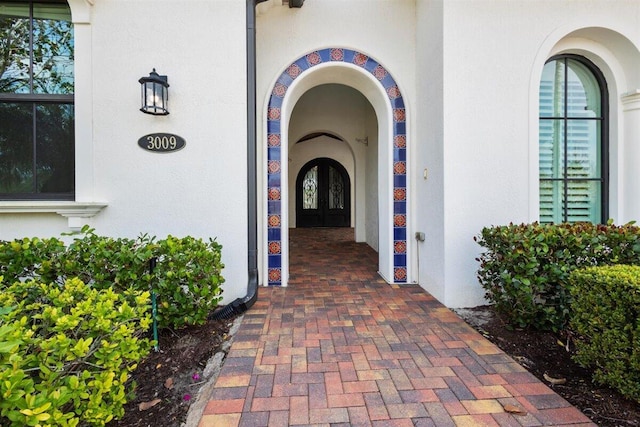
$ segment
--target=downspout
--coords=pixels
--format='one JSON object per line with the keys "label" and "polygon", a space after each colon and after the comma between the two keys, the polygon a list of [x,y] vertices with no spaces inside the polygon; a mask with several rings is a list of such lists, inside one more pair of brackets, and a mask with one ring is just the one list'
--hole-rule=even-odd
{"label": "downspout", "polygon": [[256,5],[267,0],[246,0],[246,32],[247,94],[247,172],[248,198],[247,202],[248,216],[248,275],[247,294],[242,298],[238,298],[228,305],[218,309],[209,317],[213,319],[224,319],[246,312],[254,304],[258,297],[257,237],[257,182],[256,145],[257,141],[256,120],[256,16],[255,9]]}

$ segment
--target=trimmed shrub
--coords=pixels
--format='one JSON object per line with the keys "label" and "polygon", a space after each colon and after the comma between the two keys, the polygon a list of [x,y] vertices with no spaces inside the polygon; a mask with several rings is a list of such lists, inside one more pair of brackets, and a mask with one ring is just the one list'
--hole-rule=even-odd
{"label": "trimmed shrub", "polygon": [[[222,246],[214,240],[205,241],[188,236],[183,238],[170,236],[157,242],[153,236],[141,235],[137,239],[104,237],[96,235],[93,229],[85,226],[79,236],[67,247],[57,239],[41,240],[37,238],[0,242],[0,273],[4,273],[7,283],[30,280],[62,284],[70,278],[77,278],[97,289],[112,288],[122,293],[132,289],[140,291],[154,290],[157,295],[158,305],[158,323],[161,328],[170,327],[175,328],[206,323],[208,316],[220,302],[223,283],[221,253]],[[155,257],[159,261],[152,275],[149,271],[149,260]]]}
{"label": "trimmed shrub", "polygon": [[222,290],[221,286],[224,282],[221,271],[224,266],[221,261],[221,252],[222,246],[213,240],[205,241],[191,237],[178,238],[169,235],[166,239],[158,241],[154,253],[159,259],[152,278],[152,286],[158,296],[158,322],[161,327],[181,327],[185,325],[196,325],[205,323],[209,314],[220,303]]}
{"label": "trimmed shrub", "polygon": [[10,241],[0,241],[0,276],[3,276],[8,283],[12,283],[17,280],[40,278],[46,282],[55,280],[55,273],[51,264],[53,259],[57,258],[59,254],[65,252],[65,246],[63,242],[55,238],[46,239],[32,238],[33,239],[26,238]]}
{"label": "trimmed shrub", "polygon": [[564,328],[570,316],[570,296],[567,284],[569,274],[578,267],[618,264],[640,264],[640,229],[630,224],[622,226],[608,225],[596,225],[588,223],[546,225],[528,224],[488,227],[483,229],[480,235],[473,239],[486,250],[477,259],[480,264],[477,276],[485,291],[485,296],[506,319],[513,326],[522,328],[531,327],[536,329],[557,331]]}
{"label": "trimmed shrub", "polygon": [[[7,287],[0,276],[0,397],[0,424],[4,426],[76,426],[82,424],[102,426],[111,420],[123,416],[127,393],[131,390],[129,374],[149,351],[152,341],[140,337],[151,325],[149,292],[133,292],[126,297],[111,290],[98,290],[90,287],[77,278],[68,280],[62,285],[41,283],[36,281],[16,282]],[[133,300],[136,305],[130,305],[128,300]]]}
{"label": "trimmed shrub", "polygon": [[596,382],[613,387],[627,397],[640,402],[640,266],[616,265],[618,266],[594,267],[574,271],[570,277],[573,315],[570,325],[577,334],[575,360],[582,365],[594,369],[593,377]]}

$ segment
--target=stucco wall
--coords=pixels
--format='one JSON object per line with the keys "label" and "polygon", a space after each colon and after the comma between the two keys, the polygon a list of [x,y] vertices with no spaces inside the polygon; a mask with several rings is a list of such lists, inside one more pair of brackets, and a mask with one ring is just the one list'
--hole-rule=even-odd
{"label": "stucco wall", "polygon": [[[87,45],[91,56],[76,58],[78,68],[90,66],[90,81],[77,81],[77,85],[87,85],[92,92],[91,105],[75,105],[79,115],[90,109],[92,130],[88,137],[76,139],[77,150],[82,151],[89,147],[92,152],[90,168],[83,160],[78,178],[79,200],[105,202],[108,206],[97,216],[85,219],[99,234],[134,237],[144,232],[162,238],[169,234],[180,236],[215,237],[223,246],[225,302],[246,294],[247,274],[246,91],[245,38],[245,4],[234,0],[199,1],[193,0],[136,1],[124,0],[96,0],[90,11],[91,20],[76,37],[76,44]],[[56,236],[67,229],[65,218],[51,214],[1,216],[0,239],[29,235]],[[158,73],[168,75],[170,115],[163,117],[140,113],[140,79],[155,67]],[[164,154],[146,152],[136,144],[141,136],[155,132],[167,132],[183,136],[187,146],[179,152]]]}
{"label": "stucco wall", "polygon": [[[485,226],[537,220],[537,89],[542,66],[552,53],[553,47],[563,35],[582,27],[606,27],[626,36],[638,46],[640,42],[640,3],[629,1],[576,1],[572,2],[538,1],[507,2],[458,0],[443,2],[443,152],[445,290],[443,302],[450,306],[472,305],[481,300],[482,290],[478,287],[474,272],[477,267],[474,256],[480,249],[471,238]],[[585,33],[612,52],[616,48],[608,39],[593,31]],[[637,87],[620,87],[611,96],[612,108],[618,109],[622,93]],[[637,79],[639,70],[636,50],[634,64],[627,65],[627,73]],[[624,138],[616,128],[617,144],[625,144]],[[612,162],[619,173],[620,162],[614,157]],[[589,54],[582,49],[576,53]]]}

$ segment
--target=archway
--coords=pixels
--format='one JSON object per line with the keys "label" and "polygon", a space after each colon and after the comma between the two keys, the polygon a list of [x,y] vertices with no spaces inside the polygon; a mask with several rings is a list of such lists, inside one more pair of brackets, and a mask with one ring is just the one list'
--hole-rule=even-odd
{"label": "archway", "polygon": [[308,89],[326,83],[346,84],[360,91],[374,107],[379,122],[378,135],[379,145],[378,154],[379,272],[389,282],[405,284],[408,280],[407,226],[408,222],[407,136],[405,104],[397,84],[388,71],[375,60],[358,51],[341,48],[328,48],[309,53],[290,64],[274,84],[267,108],[265,169],[266,195],[265,205],[266,225],[263,237],[266,244],[266,274],[265,283],[269,285],[286,285],[288,274],[288,232],[289,220],[287,212],[288,192],[286,185],[288,174],[287,158],[288,150],[287,132],[291,111],[297,100]]}

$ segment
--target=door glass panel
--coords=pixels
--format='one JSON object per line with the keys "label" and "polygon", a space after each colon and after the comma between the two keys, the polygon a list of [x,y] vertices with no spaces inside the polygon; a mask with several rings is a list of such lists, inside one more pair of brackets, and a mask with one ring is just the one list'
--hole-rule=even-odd
{"label": "door glass panel", "polygon": [[305,175],[302,186],[303,196],[303,209],[318,209],[318,167],[314,166],[313,168],[309,169]]}
{"label": "door glass panel", "polygon": [[333,167],[329,165],[329,184],[328,189],[329,195],[329,209],[344,209],[344,187],[343,178],[341,174]]}

